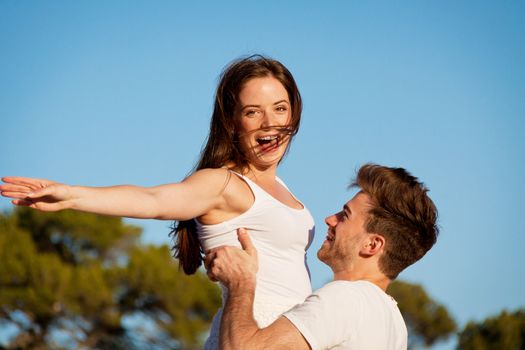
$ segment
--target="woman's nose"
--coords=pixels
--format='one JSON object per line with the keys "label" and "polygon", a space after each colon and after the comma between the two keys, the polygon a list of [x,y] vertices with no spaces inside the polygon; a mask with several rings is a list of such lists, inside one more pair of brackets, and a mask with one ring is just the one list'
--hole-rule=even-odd
{"label": "woman's nose", "polygon": [[261,121],[261,128],[276,126],[276,119],[274,114],[273,111],[264,111]]}

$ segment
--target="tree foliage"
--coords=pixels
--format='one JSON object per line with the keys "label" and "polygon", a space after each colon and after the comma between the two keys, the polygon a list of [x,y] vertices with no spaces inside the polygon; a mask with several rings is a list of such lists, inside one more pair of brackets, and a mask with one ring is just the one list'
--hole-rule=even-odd
{"label": "tree foliage", "polygon": [[[12,348],[32,348],[39,349],[77,347],[98,348],[133,348],[133,343],[122,321],[127,317],[137,315],[154,323],[156,328],[166,336],[166,343],[184,348],[199,347],[213,315],[220,304],[220,295],[217,287],[208,281],[205,275],[200,273],[189,277],[180,272],[177,263],[171,258],[168,246],[145,246],[138,243],[141,232],[140,228],[126,224],[119,218],[67,211],[52,213],[43,213],[25,208],[18,208],[9,213],[0,214],[0,319],[0,324],[15,324],[20,331],[8,346]],[[68,334],[67,338],[69,342],[56,344],[56,331]],[[158,338],[139,347],[159,348]]]}
{"label": "tree foliage", "polygon": [[407,325],[409,336],[409,348],[424,347],[429,347],[438,342],[446,339],[455,332],[457,327],[454,320],[445,307],[434,300],[426,293],[422,286],[402,281],[395,281],[388,287],[388,292],[398,303],[399,308]]}
{"label": "tree foliage", "polygon": [[467,350],[518,350],[525,349],[525,309],[521,309],[514,312],[503,311],[498,315],[494,317],[490,317],[478,323],[470,321],[459,334],[458,349]]}

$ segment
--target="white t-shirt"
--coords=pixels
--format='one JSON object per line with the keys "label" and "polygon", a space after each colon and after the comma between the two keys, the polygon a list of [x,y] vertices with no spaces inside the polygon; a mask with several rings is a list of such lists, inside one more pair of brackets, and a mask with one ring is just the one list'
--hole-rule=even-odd
{"label": "white t-shirt", "polygon": [[407,329],[395,300],[374,284],[366,281],[334,281],[329,283],[309,296],[303,304],[298,305],[284,314],[302,334],[313,350],[321,349],[392,350],[407,350]]}

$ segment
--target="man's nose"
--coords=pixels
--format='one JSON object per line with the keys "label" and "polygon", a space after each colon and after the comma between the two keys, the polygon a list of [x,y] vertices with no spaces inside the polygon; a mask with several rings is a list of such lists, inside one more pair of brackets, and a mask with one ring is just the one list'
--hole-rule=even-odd
{"label": "man's nose", "polygon": [[336,214],[334,214],[325,218],[325,222],[329,227],[333,227],[336,226],[337,222],[337,218]]}

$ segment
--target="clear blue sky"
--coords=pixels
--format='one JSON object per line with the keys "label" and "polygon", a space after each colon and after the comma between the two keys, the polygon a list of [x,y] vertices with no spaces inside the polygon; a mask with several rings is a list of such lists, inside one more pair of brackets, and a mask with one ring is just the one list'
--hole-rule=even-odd
{"label": "clear blue sky", "polygon": [[[235,2],[117,1],[0,1],[0,174],[48,178],[72,184],[107,185],[126,183],[149,185],[179,181],[190,171],[206,135],[218,73],[229,61],[244,54],[263,53],[282,61],[293,72],[305,100],[302,127],[279,174],[310,209],[317,222],[317,237],[309,254],[315,288],[331,278],[329,271],[314,256],[325,235],[324,217],[335,211],[353,194],[345,190],[356,168],[368,161],[407,168],[427,184],[440,211],[441,237],[433,250],[420,262],[403,273],[401,278],[423,284],[429,293],[447,306],[462,326],[470,319],[478,320],[501,311],[525,306],[525,229],[522,222],[525,194],[525,3],[521,1],[345,1],[321,2],[241,1]],[[145,226],[145,242],[168,243],[168,222],[132,221]],[[2,199],[0,208],[10,208],[9,201]]]}

